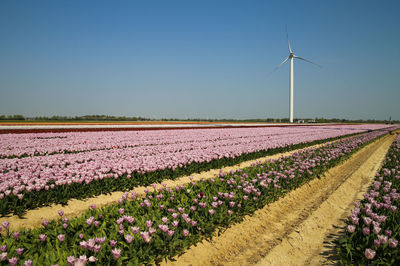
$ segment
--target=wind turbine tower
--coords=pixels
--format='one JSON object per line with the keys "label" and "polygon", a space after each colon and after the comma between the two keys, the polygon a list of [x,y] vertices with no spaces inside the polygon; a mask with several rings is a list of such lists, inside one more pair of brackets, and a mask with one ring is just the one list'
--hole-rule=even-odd
{"label": "wind turbine tower", "polygon": [[289,82],[289,119],[290,123],[293,123],[293,117],[294,113],[293,109],[294,85],[294,58],[299,59],[310,63],[315,65],[319,67],[321,67],[321,66],[311,61],[298,56],[294,54],[289,41],[287,27],[286,30],[286,35],[288,43],[289,55],[279,66],[275,68],[275,72],[278,69],[289,60],[290,60]]}

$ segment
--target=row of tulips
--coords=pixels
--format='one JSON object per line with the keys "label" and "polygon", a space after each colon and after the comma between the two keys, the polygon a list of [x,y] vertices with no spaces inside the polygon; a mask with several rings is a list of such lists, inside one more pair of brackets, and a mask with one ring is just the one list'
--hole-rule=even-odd
{"label": "row of tulips", "polygon": [[[307,146],[343,137],[343,133],[358,132],[360,129],[352,129],[347,126],[342,127],[309,129],[306,135],[298,126],[293,129],[283,128],[279,129],[273,128],[238,129],[222,129],[206,131],[201,130],[200,135],[207,133],[211,135],[202,138],[212,138],[220,144],[206,142],[194,144],[190,142],[169,144],[157,144],[132,148],[105,150],[99,150],[74,154],[58,154],[43,156],[33,156],[24,158],[0,159],[0,215],[14,214],[21,215],[27,210],[53,203],[66,204],[71,197],[80,199],[115,191],[127,191],[139,185],[146,185],[166,179],[174,179],[181,176],[216,168],[233,165],[243,161]],[[219,135],[220,140],[215,140],[216,132],[220,134],[237,134],[232,139]],[[200,133],[196,130],[186,130],[192,138]],[[284,135],[277,135],[280,130],[286,130]],[[139,136],[139,132],[130,132],[135,136]]]}
{"label": "row of tulips", "polygon": [[156,189],[156,185],[142,198],[138,198],[134,192],[125,192],[117,204],[99,208],[94,205],[80,217],[66,217],[61,209],[59,212],[60,218],[50,222],[44,219],[43,227],[11,232],[7,220],[1,224],[2,232],[0,239],[0,265],[83,265],[88,264],[111,265],[134,265],[160,262],[163,258],[177,256],[202,239],[212,237],[218,228],[226,228],[233,223],[241,221],[245,215],[249,214],[271,202],[276,200],[289,191],[298,187],[317,176],[321,176],[328,169],[336,165],[366,144],[384,134],[381,130],[345,139],[316,148],[305,149],[288,156],[255,164],[247,168],[220,174],[214,178],[201,180],[197,183],[193,181],[186,185],[173,188],[163,187]]}
{"label": "row of tulips", "polygon": [[[240,143],[240,147],[233,142],[227,143],[220,147],[213,146],[197,149],[188,148],[184,150],[181,145],[179,152],[172,153],[168,151],[161,153],[163,145],[155,145],[152,149],[156,150],[153,155],[148,156],[138,153],[138,149],[126,148],[121,150],[85,152],[76,154],[62,154],[11,159],[0,159],[0,167],[3,166],[3,174],[0,170],[0,215],[14,214],[21,215],[27,210],[54,203],[66,204],[70,198],[80,199],[116,191],[126,191],[140,185],[147,185],[167,179],[174,179],[181,176],[217,168],[234,165],[241,162],[277,153],[305,147],[311,145],[321,143],[343,137],[342,135],[331,138],[322,138],[331,135],[326,132],[315,136],[309,134],[315,131],[311,130],[307,135],[294,136],[290,138],[286,135],[279,135],[266,137],[262,135],[255,138],[258,144],[249,145],[249,141]],[[155,165],[150,169],[141,167],[147,164]],[[188,130],[196,135],[197,130]],[[287,139],[291,140],[294,144],[289,145]],[[240,139],[248,139],[246,134]],[[174,161],[171,167],[170,160]],[[259,133],[259,129],[254,130]]]}
{"label": "row of tulips", "polygon": [[342,263],[347,264],[374,265],[400,265],[400,249],[398,245],[400,238],[400,217],[399,213],[400,205],[400,135],[392,145],[387,155],[384,163],[381,169],[377,174],[375,180],[362,200],[354,203],[355,207],[352,211],[347,221],[347,226],[344,231],[342,236],[337,242],[337,250]]}

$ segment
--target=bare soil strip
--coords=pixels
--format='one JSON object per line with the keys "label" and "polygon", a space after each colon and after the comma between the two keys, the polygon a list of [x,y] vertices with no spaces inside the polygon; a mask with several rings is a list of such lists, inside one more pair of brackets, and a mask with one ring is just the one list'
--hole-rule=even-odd
{"label": "bare soil strip", "polygon": [[[21,228],[33,228],[41,226],[43,220],[46,219],[50,220],[58,218],[58,210],[62,209],[67,217],[77,216],[87,210],[93,204],[95,204],[97,208],[115,203],[122,197],[123,192],[114,192],[107,195],[99,195],[99,196],[83,200],[71,199],[66,207],[59,204],[55,204],[37,209],[27,211],[27,212],[22,219],[15,215],[0,218],[0,223],[6,220],[10,221],[10,230],[17,230]],[[288,152],[281,153],[252,160],[240,163],[234,166],[222,168],[222,172],[228,172],[235,169],[248,167],[257,162],[269,159],[275,159],[289,155],[300,150],[299,149]],[[204,178],[206,179],[215,177],[220,171],[220,169],[213,169],[211,170],[191,175],[193,177],[193,181],[198,181]],[[175,180],[166,180],[161,183],[167,183],[167,187],[171,188],[189,183],[191,181],[189,176],[185,176]],[[134,190],[139,197],[144,195],[145,189],[154,190],[149,186],[147,187],[136,187]],[[317,144],[303,149],[308,149],[321,146],[325,144]],[[157,189],[163,185],[157,184]]]}
{"label": "bare soil strip", "polygon": [[323,242],[332,229],[333,225],[348,214],[355,199],[359,196],[359,192],[372,181],[376,172],[381,165],[389,147],[395,138],[395,135],[388,135],[363,148],[343,163],[329,170],[327,174],[320,179],[315,179],[288,194],[281,199],[257,211],[251,216],[245,217],[244,221],[229,228],[223,234],[208,241],[204,241],[192,247],[175,261],[166,261],[165,265],[250,265],[254,264],[265,265],[298,265],[310,263],[317,265],[327,260],[323,255],[319,255],[324,251]]}

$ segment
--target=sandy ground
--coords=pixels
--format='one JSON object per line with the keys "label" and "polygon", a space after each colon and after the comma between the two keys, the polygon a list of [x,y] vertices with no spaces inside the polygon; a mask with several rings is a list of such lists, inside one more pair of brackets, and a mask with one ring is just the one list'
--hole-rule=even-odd
{"label": "sandy ground", "polygon": [[349,159],[340,165],[333,168],[321,179],[316,179],[289,193],[279,200],[259,210],[251,216],[247,216],[243,222],[233,225],[222,234],[209,241],[204,241],[192,247],[175,261],[169,261],[162,263],[166,265],[304,265],[308,264],[317,265],[334,263],[329,245],[324,244],[329,236],[335,233],[338,229],[333,225],[340,225],[340,220],[348,215],[354,202],[373,179],[376,172],[381,165],[389,147],[396,135],[388,135],[362,149]]}
{"label": "sandy ground", "polygon": [[[67,206],[57,205],[53,205],[29,211],[24,215],[22,219],[17,216],[0,217],[0,223],[6,220],[10,221],[10,230],[17,230],[21,228],[32,228],[41,226],[43,220],[46,219],[50,220],[58,218],[58,210],[62,209],[67,217],[72,217],[84,213],[93,203],[98,207],[106,206],[110,204],[117,203],[118,199],[122,197],[123,192],[115,192],[108,195],[102,195],[84,200],[79,200],[73,199],[69,201]],[[295,151],[277,154],[272,156],[268,156],[253,160],[247,161],[231,167],[221,168],[225,173],[235,169],[247,167],[256,162],[268,159],[273,159],[289,155],[295,152]],[[214,169],[212,170],[192,175],[194,181],[200,180],[203,178],[210,178],[214,177],[219,173],[220,169]],[[166,180],[161,183],[166,183],[168,187],[173,187],[186,184],[190,182],[189,175],[175,180]],[[134,189],[139,197],[140,196],[144,195],[144,190],[147,189],[152,190],[153,188],[149,186],[149,187],[138,187]],[[321,146],[322,144],[311,146],[309,148]],[[162,186],[161,184],[157,184],[157,188]]]}

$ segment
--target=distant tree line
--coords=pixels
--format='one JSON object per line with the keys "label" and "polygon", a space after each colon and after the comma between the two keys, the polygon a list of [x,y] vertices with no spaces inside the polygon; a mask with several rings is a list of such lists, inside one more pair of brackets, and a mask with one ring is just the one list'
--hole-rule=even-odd
{"label": "distant tree line", "polygon": [[[118,116],[100,115],[88,115],[71,117],[67,116],[53,116],[49,117],[45,116],[33,117],[25,117],[21,115],[0,115],[0,121],[56,121],[54,122],[61,121],[132,121],[176,121],[199,122],[249,122],[260,123],[264,122],[273,123],[288,123],[290,119],[286,118],[271,118],[249,119],[229,119],[189,118],[185,119],[173,118],[166,118],[156,119],[141,117]],[[400,123],[400,120],[379,120],[371,119],[365,120],[361,119],[355,120],[335,118],[299,118],[294,120],[294,122],[299,123]]]}
{"label": "distant tree line", "polygon": [[21,120],[25,120],[25,117],[21,115],[10,115],[6,116],[4,115],[0,115],[0,120],[15,120],[13,121],[17,120],[19,121]]}
{"label": "distant tree line", "polygon": [[0,115],[0,120],[6,120],[10,121],[11,120],[40,121],[147,121],[151,120],[151,119],[140,117],[113,116],[103,115],[90,115],[70,117],[66,116],[53,116],[49,117],[45,116],[31,117],[25,117],[21,115],[11,115],[7,116],[3,115]]}

